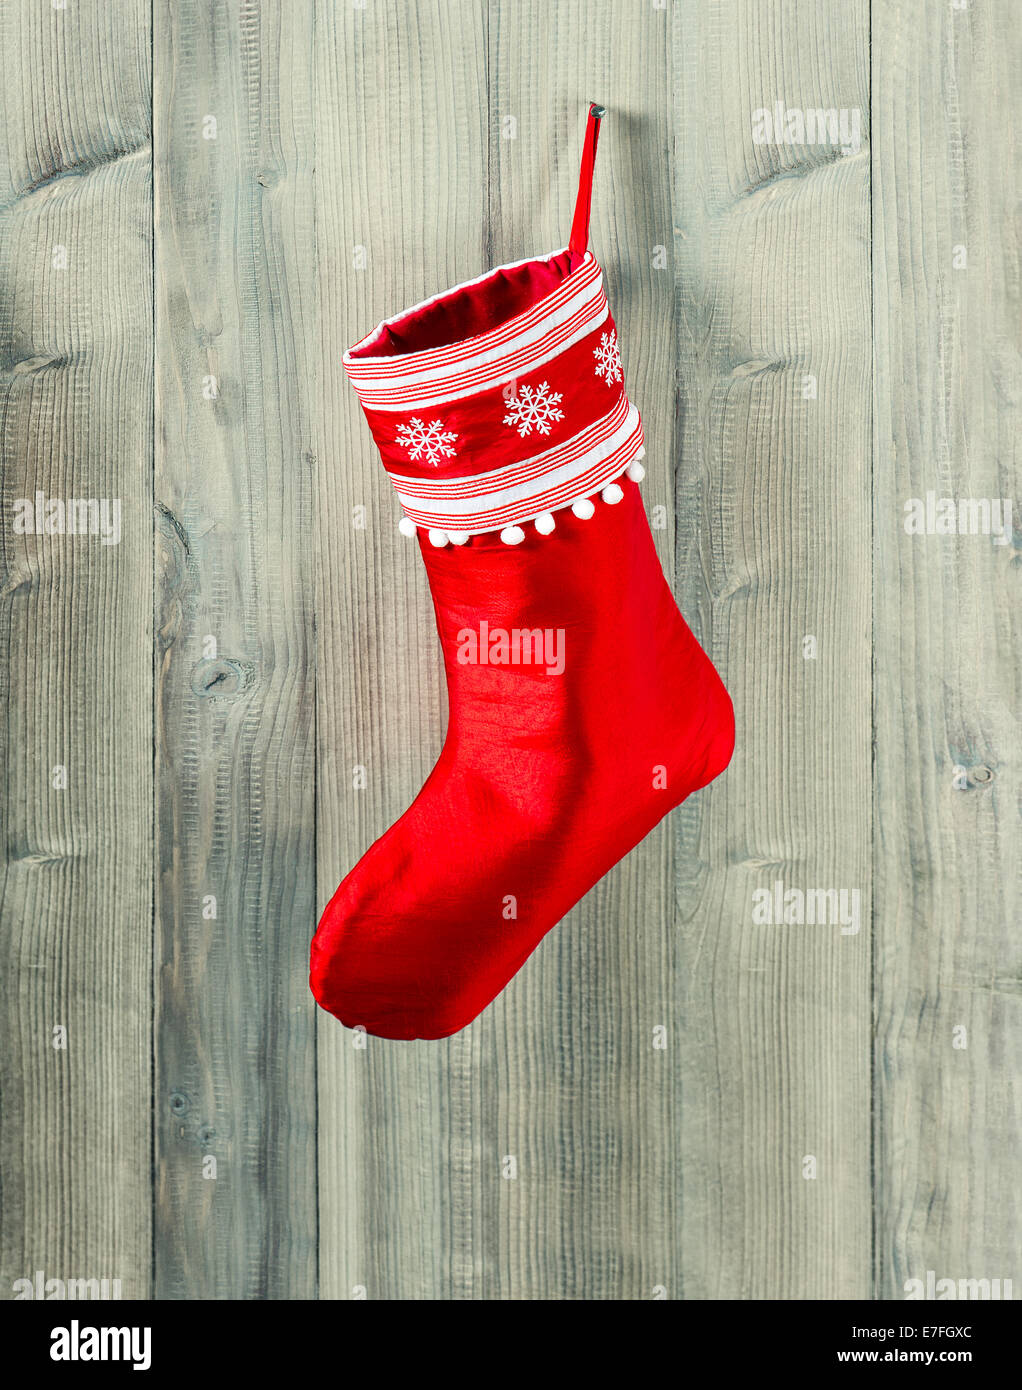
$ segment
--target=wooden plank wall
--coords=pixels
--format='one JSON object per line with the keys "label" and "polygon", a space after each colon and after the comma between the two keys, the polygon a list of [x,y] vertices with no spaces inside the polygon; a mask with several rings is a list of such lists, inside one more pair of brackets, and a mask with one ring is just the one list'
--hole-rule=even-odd
{"label": "wooden plank wall", "polygon": [[[1022,75],[1017,8],[1008,1],[932,8],[917,0],[893,14],[874,8],[873,236],[875,332],[874,512],[876,992],[876,1289],[878,1297],[899,1297],[909,1279],[1019,1279],[1020,1236],[1017,1195],[1022,1076],[1019,808],[1022,789],[1022,625],[1019,506],[1022,451],[1021,278],[1022,137],[1004,110]],[[1014,499],[1016,536],[1006,544],[987,534],[917,535],[905,531],[905,505],[928,494],[955,499]]]}
{"label": "wooden plank wall", "polygon": [[[0,94],[4,145],[0,186],[0,435],[3,519],[0,531],[0,896],[3,1017],[0,1053],[0,1294],[10,1299],[14,1280],[33,1277],[120,1279],[124,1297],[151,1293],[152,645],[153,254],[149,8],[145,0],[117,4],[53,7],[19,3],[0,6]],[[15,533],[15,501],[86,499],[120,501],[120,541],[105,545],[98,535]]]}
{"label": "wooden plank wall", "polygon": [[[171,1298],[902,1298],[912,1277],[1016,1278],[1019,1239],[1011,1201],[1019,1121],[1019,548],[989,535],[909,536],[903,510],[911,497],[1018,498],[1020,140],[1004,113],[1022,77],[1022,45],[1008,0],[899,5],[691,0],[129,0],[50,6],[15,0],[0,9],[4,158],[0,197],[0,643],[3,1038],[0,1054],[0,1297],[22,1276],[120,1277],[125,1295]],[[692,798],[584,899],[480,1020],[443,1043],[367,1041],[316,1011],[306,985],[308,941],[336,882],[413,797],[442,745],[446,701],[427,585],[339,358],[379,318],[494,264],[553,249],[567,240],[587,100],[606,102],[591,228],[647,434],[646,508],[682,610],[721,670],[737,708],[738,752],[725,778]],[[121,544],[14,532],[15,502],[35,494],[122,498]],[[857,892],[860,930],[756,922],[753,894],[775,885]],[[758,142],[754,112],[776,105],[858,113],[853,145]]]}
{"label": "wooden plank wall", "polygon": [[751,114],[771,107],[869,109],[868,4],[818,5],[744,3],[727,6],[683,5],[675,8],[673,37],[676,150],[673,174],[680,436],[675,462],[678,543],[675,592],[703,637],[735,700],[739,750],[724,780],[682,808],[676,921],[681,1103],[679,1138],[685,1290],[690,1297],[861,1297],[870,1286],[869,929],[845,935],[836,926],[758,925],[752,921],[753,893],[781,882],[786,889],[848,889],[870,899],[870,332],[868,127],[857,155],[830,146],[755,144]]}
{"label": "wooden plank wall", "polygon": [[[411,303],[486,268],[488,115],[462,75],[486,70],[486,37],[482,6],[437,6],[329,7],[317,32],[316,93],[323,129],[361,134],[317,145],[317,234],[321,315],[317,490],[321,563],[317,604],[317,764],[318,902],[323,907],[346,871],[413,799],[438,754],[445,715],[442,666],[438,650],[421,640],[433,622],[424,572],[398,531],[394,500],[380,484],[380,462],[340,363],[342,352],[385,314],[396,266],[403,265]],[[492,1046],[483,1054],[479,1028],[442,1042],[393,1045],[349,1033],[324,1019],[319,1028],[321,1271],[323,1297],[459,1297],[478,1291],[487,1243],[494,1241],[490,1199],[499,1183],[498,1135],[476,1127],[481,1107],[492,1124]],[[400,100],[389,91],[396,73],[402,73]]]}
{"label": "wooden plank wall", "polygon": [[157,1297],[309,1298],[317,1288],[315,1021],[306,981],[308,929],[314,913],[314,560],[311,405],[316,373],[311,94],[312,14],[308,7],[240,0],[212,7],[199,0],[163,0],[154,13],[156,224],[156,731],[155,1291]]}

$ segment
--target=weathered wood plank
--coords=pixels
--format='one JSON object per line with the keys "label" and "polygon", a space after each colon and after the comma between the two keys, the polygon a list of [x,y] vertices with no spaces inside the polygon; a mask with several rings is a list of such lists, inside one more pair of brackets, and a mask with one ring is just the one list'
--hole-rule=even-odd
{"label": "weathered wood plank", "polygon": [[[1010,498],[1019,491],[1018,139],[990,94],[1017,89],[1022,57],[1006,0],[954,8],[867,6],[545,3],[421,0],[407,4],[156,3],[156,248],[150,170],[150,5],[124,0],[110,7],[0,7],[4,158],[0,186],[0,726],[4,1048],[0,1057],[0,1289],[27,1275],[120,1278],[125,1296],[327,1298],[904,1297],[909,1278],[1012,1278],[1019,1237],[1011,1199],[1018,1126],[1018,564],[996,535],[907,536],[903,508],[911,497]],[[735,695],[739,751],[725,779],[691,800],[591,893],[475,1025],[444,1043],[360,1042],[312,1006],[305,975],[316,912],[361,851],[407,807],[441,746],[446,704],[427,587],[339,357],[380,316],[497,263],[562,245],[570,222],[585,101],[609,106],[597,168],[592,224],[649,450],[645,500],[682,608]],[[121,499],[121,542],[14,532],[15,500],[44,495]],[[755,923],[752,894],[780,880],[786,888],[858,889],[860,929]],[[857,110],[863,150],[755,142],[753,111]],[[156,1190],[151,1189],[153,738],[156,746]],[[156,684],[152,672],[152,517],[156,516]],[[871,970],[875,985],[874,1130],[870,1118]],[[156,499],[150,469],[156,348]]]}
{"label": "weathered wood plank", "polygon": [[[317,781],[318,902],[321,910],[348,869],[412,800],[440,750],[446,699],[430,601],[418,551],[397,533],[399,508],[340,362],[342,352],[385,315],[489,267],[485,217],[489,117],[477,83],[486,57],[482,4],[425,2],[400,6],[324,6],[317,13],[316,64],[317,137],[316,193],[321,357],[316,431],[320,569],[318,586]],[[477,1289],[481,1256],[473,1214],[478,1184],[499,1179],[496,1156],[483,1155],[484,1137],[467,1136],[463,1117],[476,1080],[476,1027],[444,1043],[399,1043],[370,1038],[362,1051],[355,1036],[324,1014],[319,1029],[321,1295],[326,1298],[463,1297]],[[365,790],[355,789],[354,768],[365,768]]]}
{"label": "weathered wood plank", "polygon": [[[671,1044],[677,1049],[670,973],[674,828],[672,816],[598,884],[548,937],[484,1019],[481,1094],[464,1121],[467,1132],[487,1134],[490,1150],[517,1155],[519,1177],[496,1188],[482,1216],[493,1229],[494,1272],[484,1287],[487,1297],[588,1299],[649,1298],[675,1287],[676,1223],[672,1177],[676,1144]],[[599,144],[592,208],[591,245],[605,271],[609,303],[617,323],[629,396],[644,416],[648,475],[642,490],[666,572],[671,573],[673,529],[668,523],[674,437],[674,332],[670,179],[669,27],[666,14],[650,7],[578,0],[553,6],[505,2],[490,6],[488,103],[491,114],[490,246],[495,264],[561,247],[570,231],[588,101],[597,99],[607,107]],[[502,138],[509,115],[517,121],[515,139]],[[665,1027],[669,1050],[653,1046]]]}
{"label": "weathered wood plank", "polygon": [[[150,1291],[151,906],[152,592],[151,570],[152,344],[149,4],[120,0],[104,7],[5,5],[0,10],[0,90],[3,155],[0,171],[0,461],[3,475],[0,544],[0,973],[3,983],[0,1061],[0,1289],[8,1299],[20,1278],[119,1280],[124,1297],[147,1297]],[[47,512],[62,530],[41,534],[17,501],[39,495],[47,499],[107,499],[106,536],[67,532],[70,516]]]}
{"label": "weathered wood plank", "polygon": [[[680,422],[676,501],[677,589],[682,607],[725,678],[736,707],[737,751],[725,779],[685,805],[679,817],[675,1072],[681,1095],[677,1157],[681,1282],[672,1292],[686,1298],[865,1297],[870,1287],[870,555],[870,373],[868,93],[868,5],[737,4],[721,8],[684,0],[672,6],[675,143],[673,172]],[[863,150],[845,157],[836,146],[757,144],[752,113],[779,100],[789,107],[859,111]],[[859,891],[861,930],[845,936],[837,926],[758,925],[752,919],[753,893],[778,881],[787,888]],[[818,641],[815,660],[803,656],[806,636]]]}
{"label": "weathered wood plank", "polygon": [[157,722],[156,1290],[159,1297],[301,1298],[316,1292],[314,1005],[307,987],[307,950],[314,926],[313,639],[314,544],[309,407],[316,372],[311,108],[312,6],[237,0],[216,7],[159,0],[155,14],[157,454],[158,560]]}
{"label": "weathered wood plank", "polygon": [[909,1280],[1018,1278],[1018,1137],[1022,1126],[1019,911],[1021,862],[1019,829],[1022,615],[1017,537],[1004,542],[994,534],[908,534],[905,504],[928,498],[1019,500],[1022,400],[1018,203],[1022,195],[1022,145],[1002,98],[1022,84],[1022,44],[1015,7],[1003,0],[960,8],[913,2],[873,11],[875,418],[875,646],[877,865],[876,920],[877,1039],[876,1044],[876,1296],[903,1299]]}

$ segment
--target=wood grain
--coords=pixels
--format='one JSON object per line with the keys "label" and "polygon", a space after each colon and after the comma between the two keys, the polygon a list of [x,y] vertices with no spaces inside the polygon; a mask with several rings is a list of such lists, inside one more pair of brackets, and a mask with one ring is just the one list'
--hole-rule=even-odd
{"label": "wood grain", "polygon": [[160,1298],[308,1298],[316,1292],[314,1005],[307,987],[307,952],[314,925],[314,533],[310,409],[316,371],[311,96],[312,14],[309,7],[241,0],[215,6],[164,1],[155,10],[157,635],[156,652],[156,1096],[155,1289]]}
{"label": "wood grain", "polygon": [[[401,6],[327,7],[318,13],[315,105],[324,126],[337,134],[317,148],[316,191],[321,374],[316,419],[321,560],[318,585],[317,774],[318,901],[321,909],[362,853],[410,803],[439,753],[446,700],[429,596],[417,550],[397,533],[400,511],[340,362],[342,353],[384,315],[488,268],[485,207],[489,117],[477,83],[486,61],[484,6],[427,2]],[[477,1293],[484,1259],[478,1213],[483,1191],[500,1182],[496,1138],[471,1133],[467,1121],[479,1075],[477,1026],[444,1043],[397,1043],[369,1037],[366,1045],[325,1014],[319,1028],[321,1295],[328,1298],[453,1298]],[[380,100],[398,82],[401,100]],[[365,769],[365,789],[356,789],[356,767]]]}
{"label": "wood grain", "polygon": [[[490,1032],[488,1105],[471,1123],[495,1128],[519,1160],[519,1178],[503,1185],[494,1240],[500,1258],[489,1296],[552,1299],[639,1299],[677,1288],[673,1173],[676,1141],[671,1053],[654,1047],[655,1028],[674,1032],[670,974],[674,826],[669,818],[591,891],[543,943],[480,1025]],[[629,396],[642,412],[647,451],[646,505],[665,509],[654,537],[670,574],[673,529],[667,523],[675,440],[673,410],[674,347],[669,175],[670,109],[655,95],[666,88],[669,65],[669,31],[666,14],[607,3],[570,3],[547,8],[506,3],[490,7],[489,107],[498,120],[517,116],[517,139],[500,139],[496,121],[491,131],[490,237],[492,261],[498,263],[563,246],[570,230],[588,100],[599,100],[609,108],[601,132],[592,206],[591,245],[605,271],[608,297],[622,347]]]}
{"label": "wood grain", "polygon": [[[738,749],[725,778],[680,809],[674,1000],[680,1116],[676,1147],[683,1281],[673,1294],[688,1298],[848,1298],[870,1293],[870,861],[871,825],[870,670],[870,346],[868,145],[845,157],[834,146],[755,144],[752,114],[763,107],[859,109],[868,142],[868,6],[761,5],[748,1],[724,8],[685,3],[673,6],[675,276],[677,288],[679,453],[676,470],[676,592],[735,700]],[[846,936],[837,925],[756,925],[752,894],[779,881],[787,888],[860,891],[862,928]],[[818,641],[815,660],[803,656],[806,635]]]}
{"label": "wood grain", "polygon": [[[150,1201],[152,686],[151,666],[152,250],[148,5],[124,0],[101,8],[5,5],[0,10],[0,95],[4,144],[0,172],[0,456],[3,474],[0,537],[0,969],[3,991],[0,1061],[0,1289],[10,1298],[20,1278],[119,1280],[125,1298],[150,1295]],[[103,545],[98,535],[14,531],[15,501],[47,498],[121,501],[121,540]],[[53,785],[57,768],[67,770],[64,790]]]}
{"label": "wood grain", "polygon": [[1013,5],[999,0],[961,10],[910,3],[875,11],[873,209],[876,416],[874,437],[876,802],[876,1294],[882,1298],[903,1298],[910,1279],[1014,1279],[1019,1288],[1018,1138],[1022,1121],[1022,1058],[1019,823],[1022,618],[1018,532],[1005,544],[992,534],[916,535],[905,531],[905,503],[914,498],[1019,499],[1022,420],[1019,199],[1022,195],[1022,142],[1001,100],[1022,82],[1022,42]]}
{"label": "wood grain", "polygon": [[[1008,0],[965,4],[542,0],[138,0],[53,6],[13,0],[0,8],[0,499],[0,975],[0,1297],[24,1276],[120,1278],[125,1297],[296,1299],[905,1298],[909,1279],[1021,1279],[1013,1179],[1022,1107],[1019,1002],[1019,547],[1013,536],[905,534],[910,497],[1019,498],[1021,141],[1007,112],[1022,75],[1022,45]],[[589,893],[471,1028],[440,1043],[366,1040],[315,1009],[307,984],[309,938],[337,882],[414,797],[442,745],[447,701],[426,580],[340,358],[381,317],[500,263],[552,250],[568,239],[587,101],[606,104],[591,230],[647,438],[646,509],[679,604],[735,697],[739,748],[726,777],[692,798]],[[121,544],[14,531],[15,501],[35,494],[122,499]],[[859,928],[755,922],[754,892],[783,888],[859,891]],[[859,113],[861,143],[758,143],[754,112],[775,105]]]}

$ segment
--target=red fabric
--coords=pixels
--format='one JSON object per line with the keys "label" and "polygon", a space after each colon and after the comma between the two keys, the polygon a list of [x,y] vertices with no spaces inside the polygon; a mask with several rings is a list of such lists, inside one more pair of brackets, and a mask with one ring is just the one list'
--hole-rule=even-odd
{"label": "red fabric", "polygon": [[[387,320],[345,355],[344,364],[359,397],[385,466],[395,478],[443,483],[535,460],[563,443],[579,438],[609,418],[625,395],[614,322],[609,312],[601,269],[591,254],[572,260],[566,252],[542,261],[530,262],[518,291],[529,285],[538,297],[528,304],[500,302],[519,311],[509,318],[487,306],[488,296],[504,283],[495,273],[437,296],[429,306]],[[556,264],[572,270],[550,289],[543,268]],[[411,352],[377,352],[394,331]],[[543,419],[521,421],[539,397]],[[471,324],[486,330],[467,339],[456,336]],[[441,333],[435,318],[449,312],[452,325]],[[414,327],[428,318],[430,331],[419,336]],[[522,500],[521,516],[529,515],[527,498]],[[423,339],[443,341],[421,346]]]}
{"label": "red fabric", "polygon": [[579,183],[568,249],[577,253],[584,253],[588,246],[593,175],[600,130],[600,118],[595,113],[597,107],[593,104],[590,109],[580,169]]}
{"label": "red fabric", "polygon": [[[324,913],[312,947],[311,986],[319,1003],[346,1024],[389,1038],[438,1038],[467,1025],[511,979],[548,930],[673,807],[724,769],[735,745],[731,702],[714,668],[686,626],[662,574],[637,487],[622,477],[624,499],[586,522],[561,511],[555,534],[507,547],[494,536],[476,537],[464,548],[422,546],[446,667],[450,704],[449,728],[439,761],[412,806],[368,851],[337,890]],[[465,664],[457,652],[470,655],[464,632],[496,629],[546,629],[563,634],[563,670],[550,672],[545,664]],[[556,636],[547,649],[556,658]]]}
{"label": "red fabric", "polygon": [[[418,532],[446,665],[451,719],[439,761],[412,806],[366,853],[332,896],[312,944],[310,983],[318,1002],[348,1025],[397,1039],[445,1037],[468,1024],[510,980],[549,929],[673,807],[724,769],[734,748],[733,707],[720,679],[683,620],[660,569],[634,476],[641,476],[642,424],[629,402],[599,267],[586,250],[599,119],[590,113],[569,248],[555,256],[497,270],[389,320],[345,356],[345,364],[410,522],[434,526],[435,548]],[[522,404],[544,390],[556,394],[556,411],[521,434]]]}
{"label": "red fabric", "polygon": [[[625,392],[622,381],[609,384],[594,375],[594,348],[602,336],[617,331],[609,313],[597,329],[548,363],[508,382],[438,407],[413,408],[401,413],[364,408],[385,468],[399,475],[434,480],[439,469],[425,460],[414,461],[400,443],[399,429],[415,417],[430,419],[441,416],[444,428],[457,434],[455,457],[443,459],[439,470],[444,477],[458,477],[488,471],[537,454],[572,437],[611,411]],[[550,422],[549,433],[532,430],[523,437],[514,425],[505,423],[509,397],[522,385],[543,386],[560,397],[556,407],[562,418]]]}
{"label": "red fabric", "polygon": [[566,250],[551,258],[530,260],[515,266],[498,268],[480,281],[458,288],[386,321],[379,336],[370,346],[361,344],[351,350],[351,357],[356,360],[364,356],[387,356],[414,353],[458,342],[479,335],[520,314],[532,304],[554,291],[581,262],[582,254]]}

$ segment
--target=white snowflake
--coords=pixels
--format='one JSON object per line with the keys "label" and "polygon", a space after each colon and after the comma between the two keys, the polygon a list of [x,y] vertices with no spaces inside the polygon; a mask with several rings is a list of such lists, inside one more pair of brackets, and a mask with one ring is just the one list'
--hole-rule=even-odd
{"label": "white snowflake", "polygon": [[431,420],[427,426],[420,418],[412,417],[408,425],[399,425],[396,442],[399,446],[408,450],[410,459],[416,461],[421,458],[438,468],[442,459],[457,456],[453,445],[459,436],[455,433],[443,430],[443,420]]}
{"label": "white snowflake", "polygon": [[601,342],[599,347],[593,350],[594,356],[598,359],[594,374],[605,379],[607,385],[623,380],[622,364],[615,331],[601,334]]}
{"label": "white snowflake", "polygon": [[556,408],[562,400],[562,393],[550,392],[548,382],[543,382],[534,388],[527,385],[520,386],[515,393],[506,400],[509,412],[504,418],[504,424],[517,427],[520,436],[525,437],[534,429],[540,434],[549,435],[553,423],[564,418],[562,411]]}

